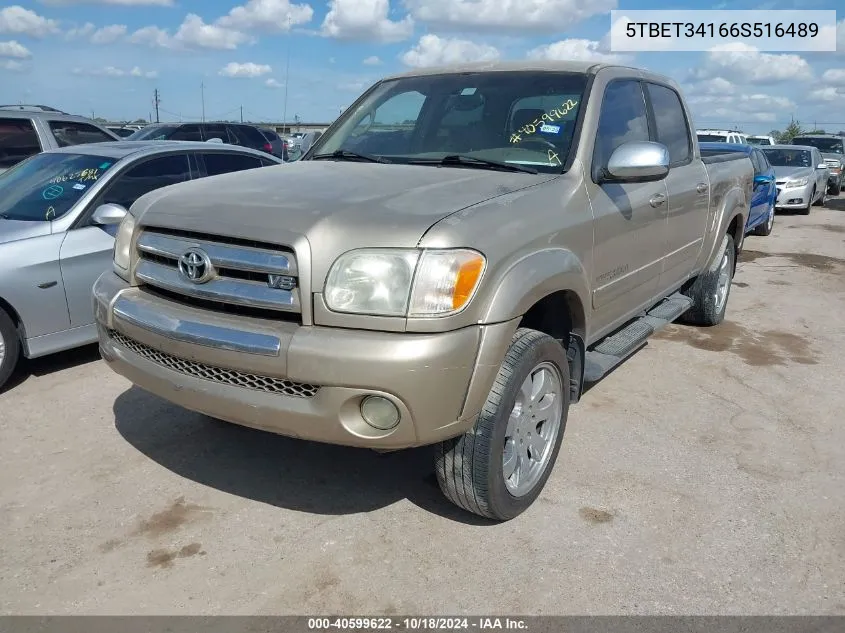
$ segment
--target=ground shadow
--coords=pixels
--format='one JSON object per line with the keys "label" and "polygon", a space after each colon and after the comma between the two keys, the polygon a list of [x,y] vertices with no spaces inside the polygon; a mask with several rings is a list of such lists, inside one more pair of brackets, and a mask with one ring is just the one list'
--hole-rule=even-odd
{"label": "ground shadow", "polygon": [[826,209],[838,211],[845,211],[845,195],[841,195],[836,198],[828,198],[824,208]]}
{"label": "ground shadow", "polygon": [[326,515],[340,515],[377,510],[405,498],[425,510],[458,522],[475,525],[496,524],[457,508],[442,495],[434,476],[432,448],[412,449],[383,454],[364,449],[357,449],[292,439],[219,421],[183,409],[133,386],[117,398],[113,408],[117,431],[135,448],[165,468],[185,478],[228,493],[287,509]]}
{"label": "ground shadow", "polygon": [[43,377],[59,371],[92,363],[101,360],[98,344],[93,344],[33,359],[21,357],[15,370],[10,378],[4,386],[0,388],[0,393],[6,392],[18,386],[31,377]]}

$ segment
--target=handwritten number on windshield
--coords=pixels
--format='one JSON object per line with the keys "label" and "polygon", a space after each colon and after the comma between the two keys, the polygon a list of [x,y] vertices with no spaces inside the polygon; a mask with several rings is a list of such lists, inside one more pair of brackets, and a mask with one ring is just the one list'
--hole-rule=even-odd
{"label": "handwritten number on windshield", "polygon": [[510,140],[512,144],[518,143],[522,141],[523,135],[529,135],[533,134],[545,124],[560,120],[572,111],[579,103],[568,98],[559,108],[555,108],[539,117],[532,122],[524,125],[511,135]]}

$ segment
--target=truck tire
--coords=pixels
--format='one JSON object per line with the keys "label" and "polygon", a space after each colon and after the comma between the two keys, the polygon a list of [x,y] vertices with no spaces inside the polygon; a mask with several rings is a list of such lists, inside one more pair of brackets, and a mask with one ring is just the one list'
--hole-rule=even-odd
{"label": "truck tire", "polygon": [[20,341],[18,333],[14,323],[7,313],[0,307],[0,391],[11,375],[17,363],[20,352]]}
{"label": "truck tire", "polygon": [[570,397],[569,386],[569,367],[565,350],[559,341],[539,331],[520,327],[514,335],[487,399],[473,427],[463,435],[438,444],[435,456],[435,469],[440,488],[448,499],[465,510],[487,518],[502,521],[512,519],[528,508],[541,492],[551,472],[559,451],[566,424]]}
{"label": "truck tire", "polygon": [[771,234],[773,228],[775,217],[775,207],[773,202],[768,212],[767,218],[765,222],[755,227],[754,234],[758,236],[767,236]]}
{"label": "truck tire", "polygon": [[721,244],[720,255],[707,270],[699,274],[691,285],[684,291],[685,295],[692,299],[693,305],[682,317],[682,321],[693,325],[706,326],[717,325],[723,321],[729,296],[735,265],[736,254],[733,237],[726,233]]}
{"label": "truck tire", "polygon": [[833,196],[837,196],[840,194],[842,187],[841,182],[831,184],[829,190],[829,194]]}

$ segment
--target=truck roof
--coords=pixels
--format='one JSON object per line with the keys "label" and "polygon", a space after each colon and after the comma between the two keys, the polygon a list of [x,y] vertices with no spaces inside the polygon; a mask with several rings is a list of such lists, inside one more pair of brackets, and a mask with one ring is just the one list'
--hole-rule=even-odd
{"label": "truck roof", "polygon": [[623,65],[582,61],[532,60],[523,60],[521,61],[508,61],[478,62],[416,69],[387,76],[383,79],[397,79],[397,78],[468,72],[547,71],[568,72],[594,74],[604,68],[612,67],[625,68],[639,73],[654,74],[642,69]]}
{"label": "truck roof", "polygon": [[825,138],[842,139],[843,137],[838,134],[828,133],[820,134],[822,133],[817,133],[813,134],[799,134],[794,138]]}

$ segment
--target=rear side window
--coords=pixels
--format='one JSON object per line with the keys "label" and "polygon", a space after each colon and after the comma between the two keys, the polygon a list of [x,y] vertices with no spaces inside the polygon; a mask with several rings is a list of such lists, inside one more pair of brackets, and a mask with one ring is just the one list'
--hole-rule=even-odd
{"label": "rear side window", "polygon": [[206,165],[207,176],[211,176],[262,167],[262,163],[259,158],[235,153],[204,153],[202,155]]}
{"label": "rear side window", "polygon": [[176,129],[169,138],[170,140],[189,141],[202,141],[203,139],[199,125],[189,124],[187,125],[183,125]]}
{"label": "rear side window", "polygon": [[755,175],[761,174],[762,168],[759,157],[759,151],[755,150],[751,152],[750,157],[754,170]]}
{"label": "rear side window", "polygon": [[758,159],[761,167],[761,171],[767,171],[770,169],[770,165],[765,155],[762,151],[757,151]]}
{"label": "rear side window", "polygon": [[234,132],[242,145],[253,148],[262,148],[267,141],[267,140],[257,129],[247,126],[230,126],[230,130]]}
{"label": "rear side window", "polygon": [[28,157],[41,152],[41,146],[36,132],[31,121],[27,119],[7,118],[0,118],[0,168],[9,168]]}
{"label": "rear side window", "polygon": [[147,193],[162,187],[190,180],[190,169],[187,154],[175,154],[152,159],[130,168],[117,178],[103,197],[103,203],[116,203],[128,209],[138,198]]}
{"label": "rear side window", "polygon": [[607,86],[602,102],[593,161],[594,168],[604,168],[614,150],[624,143],[636,141],[650,141],[645,102],[640,84],[637,80],[618,80],[612,82]]}
{"label": "rear side window", "polygon": [[59,147],[75,146],[80,144],[91,143],[107,142],[116,140],[95,126],[79,122],[57,121],[49,121],[49,126]]}
{"label": "rear side window", "polygon": [[227,127],[222,124],[205,124],[203,127],[204,140],[209,141],[207,140],[218,138],[225,143],[231,143],[232,141],[227,132]]}
{"label": "rear side window", "polygon": [[647,89],[651,102],[656,124],[656,140],[666,146],[669,150],[671,164],[676,165],[688,161],[691,157],[691,145],[688,125],[679,96],[672,89],[656,84],[647,84]]}

